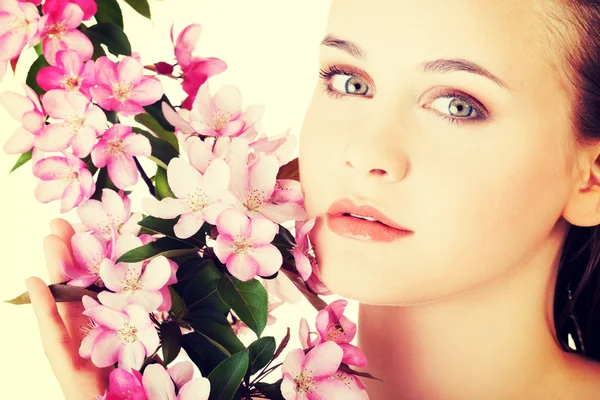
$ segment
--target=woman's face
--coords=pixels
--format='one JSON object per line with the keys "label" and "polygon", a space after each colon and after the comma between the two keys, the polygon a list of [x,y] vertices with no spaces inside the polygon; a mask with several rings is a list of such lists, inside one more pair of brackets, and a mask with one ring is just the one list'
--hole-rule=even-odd
{"label": "woman's face", "polygon": [[[443,1],[333,0],[326,33],[358,46],[364,55],[360,58],[331,44],[321,46],[320,68],[327,73],[335,63],[334,75],[319,81],[304,120],[300,142],[300,172],[308,215],[318,220],[311,234],[324,283],[337,294],[371,304],[416,304],[456,295],[493,281],[524,264],[535,264],[535,256],[554,236],[572,186],[575,159],[569,150],[573,144],[569,119],[570,105],[559,67],[554,65],[560,57],[545,47],[549,31],[543,20],[542,1],[524,0],[494,2],[469,0]],[[346,197],[358,204],[372,205],[400,225],[414,234],[387,243],[343,237],[329,229],[325,216],[332,202]]]}

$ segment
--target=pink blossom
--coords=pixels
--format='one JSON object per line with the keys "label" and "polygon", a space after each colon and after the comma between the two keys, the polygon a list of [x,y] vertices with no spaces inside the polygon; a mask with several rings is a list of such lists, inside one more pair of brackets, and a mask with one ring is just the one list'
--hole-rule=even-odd
{"label": "pink blossom", "polygon": [[116,187],[124,190],[130,186],[135,185],[138,179],[138,172],[133,156],[142,156],[149,157],[151,154],[151,146],[149,140],[142,135],[133,133],[131,127],[120,124],[115,124],[106,131],[98,142],[93,148],[91,152],[92,163],[99,168],[107,166],[109,177]]}
{"label": "pink blossom", "polygon": [[290,130],[289,128],[284,132],[275,136],[268,136],[264,134],[253,140],[249,145],[255,151],[276,156],[279,162],[280,166],[287,164],[293,159],[297,145],[297,140],[296,136],[290,134]]}
{"label": "pink blossom", "polygon": [[32,4],[36,5],[36,6],[41,4],[42,0],[17,0],[20,2],[24,2],[22,3],[28,2]]}
{"label": "pink blossom", "polygon": [[296,267],[300,275],[305,282],[308,279],[312,273],[312,264],[317,261],[313,254],[309,254],[310,249],[308,239],[308,233],[314,226],[316,218],[314,217],[307,221],[296,221],[295,226],[295,239],[296,245],[293,250],[293,253]]}
{"label": "pink blossom", "polygon": [[84,94],[87,98],[91,100],[90,87],[94,85],[94,61],[91,60],[84,63],[79,53],[73,50],[61,50],[56,53],[56,66],[47,66],[42,68],[37,74],[36,79],[41,88],[47,91],[54,89],[61,89],[69,91],[78,91]]}
{"label": "pink blossom", "polygon": [[338,344],[328,341],[317,345],[305,355],[304,349],[296,349],[289,352],[282,366],[283,380],[281,384],[281,390],[283,397],[287,400],[319,400],[323,399],[332,400],[349,400],[368,399],[367,392],[359,379],[345,372],[339,371],[343,353]]}
{"label": "pink blossom", "polygon": [[233,195],[230,199],[237,209],[252,217],[262,215],[277,223],[283,223],[290,220],[302,220],[306,218],[306,213],[303,207],[296,200],[298,196],[291,190],[289,197],[283,196],[272,198],[278,184],[276,177],[279,170],[279,164],[276,156],[261,155],[248,166],[240,162],[232,163],[232,170],[230,188]]}
{"label": "pink blossom", "polygon": [[71,243],[74,257],[73,264],[63,262],[61,266],[63,274],[70,279],[66,284],[70,286],[87,287],[95,283],[100,278],[99,273],[101,264],[106,264],[113,265],[110,259],[110,249],[107,242],[102,242],[87,232],[76,232],[71,239]]}
{"label": "pink blossom", "polygon": [[144,271],[139,263],[131,264],[123,263],[119,263],[115,265],[103,264],[100,270],[100,275],[106,287],[115,293],[104,291],[98,295],[99,300],[104,304],[116,309],[122,309],[128,304],[137,304],[141,306],[149,313],[156,310],[163,300],[162,296],[159,290],[164,287],[170,276],[171,268],[167,260],[164,256],[158,256],[150,261],[146,266]]}
{"label": "pink blossom", "polygon": [[220,201],[226,192],[229,184],[230,174],[228,166],[222,159],[216,158],[208,167],[204,175],[199,172],[181,158],[173,158],[168,165],[167,172],[168,183],[177,198],[165,198],[160,201],[152,198],[144,199],[142,205],[149,214],[158,218],[171,219],[181,215],[173,230],[176,236],[183,239],[188,238],[195,234],[206,221],[211,224],[216,224],[217,217],[227,206]]}
{"label": "pink blossom", "polygon": [[85,309],[82,314],[91,318],[96,327],[87,334],[82,341],[79,350],[79,355],[86,359],[91,359],[94,364],[101,368],[110,366],[118,361],[118,367],[124,369],[128,372],[132,369],[140,369],[146,356],[152,354],[159,345],[159,336],[147,312],[140,306],[136,304],[129,304],[121,310],[117,310],[99,303],[89,296],[85,295],[82,299]]}
{"label": "pink blossom", "polygon": [[167,282],[159,291],[161,293],[163,300],[160,306],[158,306],[157,311],[164,312],[171,310],[172,303],[172,299],[171,294],[169,290],[169,286],[174,284],[178,282],[177,276],[176,276],[179,266],[177,263],[169,259],[167,259],[171,269],[171,273]]}
{"label": "pink blossom", "polygon": [[173,31],[174,25],[172,25],[170,33],[173,44],[178,65],[181,67],[183,76],[183,89],[189,96],[182,102],[182,108],[191,109],[197,94],[199,88],[205,83],[207,79],[223,72],[227,69],[227,64],[223,61],[217,58],[203,58],[192,56],[192,53],[195,49],[202,30],[201,25],[197,24],[191,24],[182,30],[178,36],[176,41],[173,40]]}
{"label": "pink blossom", "polygon": [[356,324],[343,314],[343,313],[349,301],[342,299],[330,303],[325,309],[319,311],[316,318],[316,327],[321,341],[333,341],[339,345],[343,351],[343,355],[342,362],[349,365],[354,365],[362,368],[367,365],[367,360],[361,351],[355,346],[350,344],[356,333]]}
{"label": "pink blossom", "polygon": [[[62,6],[66,3],[73,3],[77,5],[82,9],[83,13],[83,20],[88,20],[96,14],[97,10],[97,6],[95,0],[46,0],[42,6],[42,12],[45,14],[52,12]],[[38,5],[42,1],[36,0]]]}
{"label": "pink blossom", "polygon": [[19,2],[15,0],[0,0],[0,62],[7,62],[19,56],[26,44],[33,46],[39,42],[38,23],[40,16],[38,11],[34,4]]}
{"label": "pink blossom", "polygon": [[91,197],[95,190],[95,183],[90,172],[87,168],[85,163],[76,157],[67,153],[65,157],[56,156],[45,158],[36,163],[33,169],[34,175],[42,180],[37,185],[34,193],[37,200],[43,203],[47,203],[56,200],[61,199],[61,213],[67,212],[77,206],[86,199]]}
{"label": "pink blossom", "polygon": [[216,225],[219,233],[214,246],[214,251],[219,260],[224,263],[231,274],[240,280],[245,281],[253,279],[256,275],[263,276],[270,276],[279,270],[283,261],[280,251],[271,243],[277,232],[277,225],[263,217],[249,218],[235,209],[229,209],[222,212],[217,218]]}
{"label": "pink blossom", "polygon": [[3,150],[9,154],[14,154],[23,153],[31,150],[38,140],[37,135],[44,126],[46,114],[43,109],[36,93],[28,85],[23,85],[26,96],[13,92],[5,92],[0,95],[0,102],[14,119],[20,121],[22,125],[12,134],[4,145]]}
{"label": "pink blossom", "polygon": [[58,51],[70,49],[79,53],[83,61],[91,59],[93,52],[93,44],[87,36],[77,29],[81,23],[84,15],[83,11],[78,5],[64,1],[58,1],[40,20],[42,43],[42,48],[44,56],[50,65],[56,66],[56,55]]}
{"label": "pink blossom", "polygon": [[287,303],[293,304],[297,304],[304,298],[301,293],[288,277],[284,274],[280,273],[273,279],[262,279],[261,282],[266,289],[269,295],[277,298]]}
{"label": "pink blossom", "polygon": [[74,155],[80,159],[87,156],[96,142],[96,138],[104,132],[107,121],[105,113],[97,106],[92,104],[84,95],[78,92],[68,92],[57,88],[46,93],[42,98],[42,103],[49,116],[57,121],[44,126],[39,132],[36,139],[36,146],[45,151],[63,151],[71,145]]}
{"label": "pink blossom", "polygon": [[142,64],[133,57],[125,57],[117,64],[104,56],[98,58],[95,63],[94,72],[97,86],[90,89],[93,98],[103,109],[117,111],[127,115],[136,115],[144,112],[143,106],[152,104],[160,99],[163,94],[162,84],[156,77],[144,76]]}
{"label": "pink blossom", "polygon": [[99,239],[106,242],[119,235],[127,233],[138,234],[141,228],[138,222],[142,219],[142,215],[138,212],[130,214],[130,199],[122,193],[118,193],[105,187],[102,191],[101,201],[90,199],[81,204],[77,209],[77,213],[86,229],[91,231]]}

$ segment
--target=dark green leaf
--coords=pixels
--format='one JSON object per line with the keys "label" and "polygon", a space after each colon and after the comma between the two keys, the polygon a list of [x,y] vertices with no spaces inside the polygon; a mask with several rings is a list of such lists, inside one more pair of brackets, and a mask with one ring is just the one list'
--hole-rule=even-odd
{"label": "dark green leaf", "polygon": [[185,319],[196,331],[204,333],[205,335],[219,343],[232,354],[245,349],[245,347],[233,330],[226,318],[223,314],[213,309],[207,308],[197,309],[193,312],[188,314]]}
{"label": "dark green leaf", "polygon": [[[106,56],[106,53],[104,49],[99,42],[93,42],[93,53],[91,59],[94,61],[96,61],[99,57]],[[106,110],[102,110],[105,111],[106,113]]]}
{"label": "dark green leaf", "polygon": [[[210,259],[195,258],[187,261],[180,265],[178,269],[176,274],[179,284],[190,280],[197,276],[207,264],[211,264],[210,268],[216,268],[214,262]],[[220,280],[220,274],[218,278]]]}
{"label": "dark green leaf", "polygon": [[148,113],[144,113],[135,115],[134,120],[149,129],[150,131],[155,133],[158,137],[172,145],[179,153],[179,144],[177,139],[173,131],[169,131],[163,128],[153,116]]}
{"label": "dark green leaf", "polygon": [[209,374],[208,378],[210,382],[210,399],[219,400],[232,400],[246,373],[248,367],[249,359],[248,350],[246,349],[235,354],[221,363]]}
{"label": "dark green leaf", "polygon": [[195,307],[201,307],[212,308],[217,310],[224,314],[231,309],[222,300],[217,292],[217,286],[223,274],[215,265],[213,262],[202,263],[202,267],[196,276],[188,282],[185,288],[183,298],[190,311],[194,310]]}
{"label": "dark green leaf", "polygon": [[116,0],[96,0],[97,7],[97,11],[94,16],[97,22],[115,23],[117,25],[122,28],[124,27],[123,21],[123,17],[120,6]]}
{"label": "dark green leaf", "polygon": [[169,287],[169,291],[171,298],[172,305],[170,310],[169,310],[173,315],[177,315],[185,306],[185,303],[183,299],[177,292],[173,287],[171,284]]}
{"label": "dark green leaf", "polygon": [[143,107],[145,111],[155,119],[160,125],[164,129],[170,132],[174,132],[175,130],[174,126],[169,123],[164,116],[162,112],[162,107],[161,103],[165,102],[172,107],[172,106],[166,95],[163,94],[162,98],[156,102],[150,105]]}
{"label": "dark green leaf", "polygon": [[[48,286],[56,302],[62,302],[81,301],[82,296],[87,295],[97,300],[97,293],[82,287],[71,286],[61,283],[53,284]],[[26,304],[31,304],[29,293],[27,291],[11,300],[5,300],[4,302],[17,305]]]}
{"label": "dark green leaf", "polygon": [[279,244],[286,247],[291,249],[292,248],[296,246],[295,238],[294,237],[290,232],[288,229],[281,225],[279,225],[279,231],[272,243],[275,245],[275,244]]}
{"label": "dark green leaf", "polygon": [[29,161],[32,157],[32,150],[29,150],[28,152],[21,154],[19,158],[13,167],[10,171],[9,174],[11,173]]}
{"label": "dark green leaf", "polygon": [[90,198],[97,200],[101,200],[102,193],[102,189],[107,188],[119,193],[119,189],[114,185],[109,176],[107,171],[107,167],[102,167],[104,168],[100,168],[98,176],[96,182],[96,189],[94,193]]}
{"label": "dark green leaf", "polygon": [[141,15],[149,19],[151,19],[151,13],[149,5],[147,0],[125,0],[126,4],[127,3],[136,11]]}
{"label": "dark green leaf", "polygon": [[282,378],[277,381],[273,383],[258,382],[254,386],[264,395],[269,399],[274,400],[285,400],[281,392],[281,384],[283,379]]}
{"label": "dark green leaf", "polygon": [[89,155],[82,159],[81,160],[86,164],[86,168],[91,172],[92,176],[94,176],[98,169],[93,163],[91,157],[91,155]]}
{"label": "dark green leaf", "polygon": [[133,131],[137,133],[142,135],[148,139],[151,145],[151,155],[150,159],[154,162],[160,167],[166,169],[170,161],[174,158],[179,156],[178,151],[169,143],[161,139],[142,129],[136,127],[132,127]]}
{"label": "dark green leaf", "polygon": [[163,361],[165,366],[171,363],[178,355],[180,351],[181,347],[182,337],[181,330],[178,324],[174,321],[170,321],[160,325],[160,336],[163,354]]}
{"label": "dark green leaf", "polygon": [[239,280],[233,276],[223,275],[219,282],[217,287],[219,295],[223,302],[229,306],[249,328],[255,332],[259,338],[266,325],[268,314],[268,310],[267,293],[263,285],[256,279],[245,282]]}
{"label": "dark green leaf", "polygon": [[117,112],[115,111],[110,110],[106,110],[102,109],[106,116],[108,121],[114,124],[120,123]]}
{"label": "dark green leaf", "polygon": [[121,27],[113,23],[101,22],[82,31],[93,42],[98,42],[104,44],[113,55],[122,55],[131,56],[131,46],[129,40]]}
{"label": "dark green leaf", "polygon": [[176,198],[175,194],[172,191],[168,183],[167,170],[159,166],[158,165],[155,177],[156,197],[160,200],[169,197]]}
{"label": "dark green leaf", "polygon": [[37,82],[37,74],[42,68],[50,65],[46,60],[42,54],[34,61],[29,70],[26,79],[26,84],[34,90],[39,96],[45,92],[39,85]]}
{"label": "dark green leaf", "polygon": [[203,377],[207,377],[213,370],[219,364],[230,356],[228,352],[201,333],[197,332],[193,332],[182,336],[182,347],[185,351],[191,360],[199,369]]}
{"label": "dark green leaf", "polygon": [[275,339],[272,337],[262,337],[251,343],[248,348],[249,352],[249,363],[250,367],[248,372],[248,376],[252,376],[265,366],[272,358],[276,348]]}
{"label": "dark green leaf", "polygon": [[190,245],[183,242],[166,237],[162,237],[153,242],[147,244],[130,250],[120,256],[116,263],[124,262],[125,263],[133,263],[142,261],[156,257],[161,255],[169,258],[174,255],[195,252],[198,250]]}

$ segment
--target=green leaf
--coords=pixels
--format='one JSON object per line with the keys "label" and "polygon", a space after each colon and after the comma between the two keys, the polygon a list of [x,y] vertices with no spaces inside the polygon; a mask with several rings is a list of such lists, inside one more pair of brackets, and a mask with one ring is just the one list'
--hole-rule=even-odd
{"label": "green leaf", "polygon": [[178,355],[181,349],[182,335],[179,325],[175,321],[170,321],[160,325],[160,337],[162,346],[163,360],[165,366],[171,363]]}
{"label": "green leaf", "polygon": [[251,343],[248,348],[249,352],[249,365],[250,365],[247,376],[252,376],[265,366],[272,358],[276,348],[275,339],[272,337],[262,337]]}
{"label": "green leaf", "polygon": [[179,153],[179,144],[177,139],[173,131],[169,131],[162,127],[155,118],[151,115],[147,113],[143,113],[135,116],[134,120],[149,129],[150,131],[155,133],[158,137],[172,145]]}
{"label": "green leaf", "polygon": [[246,349],[235,354],[221,363],[209,374],[208,379],[210,382],[210,399],[221,400],[232,400],[246,373],[248,367],[249,359],[248,349]]}
{"label": "green leaf", "polygon": [[192,332],[182,336],[182,347],[191,360],[198,368],[203,376],[206,377],[212,372],[214,368],[231,355],[227,351],[208,338],[204,334],[197,332]]}
{"label": "green leaf", "polygon": [[119,257],[115,264],[120,262],[129,263],[139,262],[159,256],[164,256],[168,258],[175,255],[183,254],[198,251],[195,247],[183,242],[166,237],[162,237],[153,242],[147,244],[130,250]]}
{"label": "green leaf", "polygon": [[112,110],[106,110],[102,109],[106,116],[108,121],[113,124],[115,124],[120,123],[117,112]]}
{"label": "green leaf", "polygon": [[151,13],[149,5],[147,0],[125,0],[126,4],[127,3],[136,11],[141,15],[149,19],[151,19]]}
{"label": "green leaf", "polygon": [[281,385],[283,378],[282,378],[277,381],[273,383],[258,382],[254,385],[256,388],[258,390],[269,399],[274,400],[285,400],[281,392]]}
{"label": "green leaf", "polygon": [[175,132],[175,127],[168,122],[164,116],[162,112],[162,107],[161,103],[165,102],[173,108],[170,102],[164,93],[163,96],[156,102],[150,105],[143,107],[145,111],[155,119],[159,123],[161,127],[167,131],[171,132]]}
{"label": "green leaf", "polygon": [[99,42],[107,46],[108,50],[113,54],[117,56],[123,54],[121,55],[131,56],[131,46],[129,40],[121,27],[115,24],[106,22],[101,22],[82,31],[93,42]]}
{"label": "green leaf", "polygon": [[[183,299],[177,292],[171,284],[170,286],[168,286],[172,304],[171,309],[169,310],[173,315],[177,315],[185,306],[185,303]],[[182,315],[185,315],[186,311],[183,311]]]}
{"label": "green leaf", "polygon": [[158,200],[160,200],[169,197],[176,198],[175,194],[172,191],[168,183],[167,172],[165,168],[158,166],[157,171],[155,177],[155,192]]}
{"label": "green leaf", "polygon": [[26,84],[34,90],[39,96],[46,92],[41,88],[37,82],[36,78],[39,71],[43,68],[50,65],[42,54],[34,61],[29,70],[26,79]]}
{"label": "green leaf", "polygon": [[213,308],[224,314],[228,312],[230,308],[222,300],[217,291],[217,287],[223,274],[215,265],[213,261],[202,263],[199,271],[196,276],[189,281],[184,290],[183,298],[190,312],[198,307]]}
{"label": "green leaf", "polygon": [[[55,302],[64,302],[81,301],[82,296],[87,295],[97,300],[97,293],[85,288],[67,285],[63,283],[56,283],[48,286],[54,298]],[[31,304],[29,293],[27,291],[11,300],[4,300],[4,302],[17,305],[26,304]]]}
{"label": "green leaf", "polygon": [[223,275],[219,282],[217,287],[219,295],[225,304],[227,304],[251,330],[253,330],[259,338],[266,325],[268,314],[268,310],[267,293],[263,285],[256,279],[245,282],[239,280],[233,276]]}
{"label": "green leaf", "polygon": [[235,353],[244,349],[245,347],[233,330],[226,318],[223,314],[213,309],[207,308],[202,308],[188,314],[185,319],[196,331],[203,333],[220,344],[231,353]]}
{"label": "green leaf", "polygon": [[35,51],[38,56],[43,54],[42,44],[41,40],[37,45],[34,46]]}
{"label": "green leaf", "polygon": [[11,173],[29,161],[32,157],[32,149],[27,152],[22,154],[21,155],[13,167],[10,171],[9,174]]}
{"label": "green leaf", "polygon": [[120,6],[116,0],[96,0],[97,7],[97,11],[94,16],[97,22],[114,23],[123,29],[124,28],[123,17]]}
{"label": "green leaf", "polygon": [[142,135],[148,139],[151,145],[151,157],[148,157],[154,162],[161,168],[166,169],[170,161],[174,158],[179,156],[178,151],[169,143],[161,139],[156,137],[150,133],[137,127],[133,127],[132,130],[137,133]]}
{"label": "green leaf", "polygon": [[[93,53],[91,59],[94,61],[96,61],[99,57],[106,56],[106,53],[104,49],[99,42],[93,42]],[[102,110],[105,111],[106,113],[106,110]]]}

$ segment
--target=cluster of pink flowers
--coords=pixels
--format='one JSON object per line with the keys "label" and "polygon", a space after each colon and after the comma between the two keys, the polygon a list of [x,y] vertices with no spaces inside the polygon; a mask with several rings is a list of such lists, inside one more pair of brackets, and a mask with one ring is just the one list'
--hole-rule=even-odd
{"label": "cluster of pink flowers", "polygon": [[[224,71],[227,65],[220,59],[192,56],[201,32],[200,24],[187,25],[175,40],[171,28],[176,64],[161,62],[145,68],[137,56],[123,56],[116,60],[103,56],[91,61],[94,45],[78,27],[97,13],[95,0],[5,0],[0,0],[0,80],[26,46],[41,44],[43,55],[50,65],[39,70],[35,81],[46,92],[39,97],[33,89],[24,84],[24,94],[7,92],[0,95],[0,102],[20,125],[4,144],[6,154],[32,153],[32,173],[40,179],[34,193],[39,202],[60,201],[61,214],[75,209],[82,223],[71,240],[74,260],[61,266],[69,286],[102,288],[96,300],[87,295],[81,299],[90,322],[78,353],[99,367],[119,364],[110,376],[110,387],[98,400],[123,399],[122,392],[140,399],[207,399],[211,388],[207,378],[194,379],[191,363],[179,363],[166,369],[159,364],[149,364],[141,375],[144,360],[156,351],[160,343],[155,322],[172,307],[169,286],[177,283],[178,264],[161,255],[141,262],[116,262],[124,253],[157,240],[155,236],[140,234],[142,214],[131,210],[131,202],[124,191],[137,183],[140,174],[135,157],[152,157],[151,140],[124,124],[108,122],[108,110],[124,116],[136,116],[163,97],[160,75],[171,75],[178,66],[183,90],[188,96],[177,110],[162,102],[164,118],[174,126],[181,156],[170,159],[166,170],[168,186],[174,197],[143,199],[142,206],[151,217],[177,220],[172,231],[182,241],[194,236],[205,223],[213,225],[211,246],[215,256],[237,280],[272,277],[283,267],[284,259],[280,250],[273,244],[281,223],[295,223],[295,245],[290,248],[299,277],[317,294],[332,294],[321,280],[308,235],[316,221],[306,215],[302,190],[299,181],[276,178],[281,167],[291,161],[297,140],[287,132],[271,138],[259,133],[259,122],[265,109],[258,105],[242,106],[241,92],[234,86],[224,86],[211,95],[207,79]],[[316,322],[318,337],[311,341],[306,320],[302,318],[300,332],[303,349],[291,350],[283,365],[282,393],[286,399],[349,398],[368,399],[363,383],[354,375],[341,369],[342,365],[364,367],[367,363],[359,349],[350,344],[357,327],[343,315],[347,302],[338,300],[319,312]],[[291,291],[284,289],[285,275],[280,274],[273,279],[259,279],[268,293],[268,313],[287,302],[295,302]],[[118,192],[104,187],[100,200],[91,199],[97,189],[89,165],[105,169]],[[248,330],[244,321],[230,321],[236,335]],[[146,69],[153,69],[158,75],[145,75]],[[269,314],[268,325],[277,320]]]}

